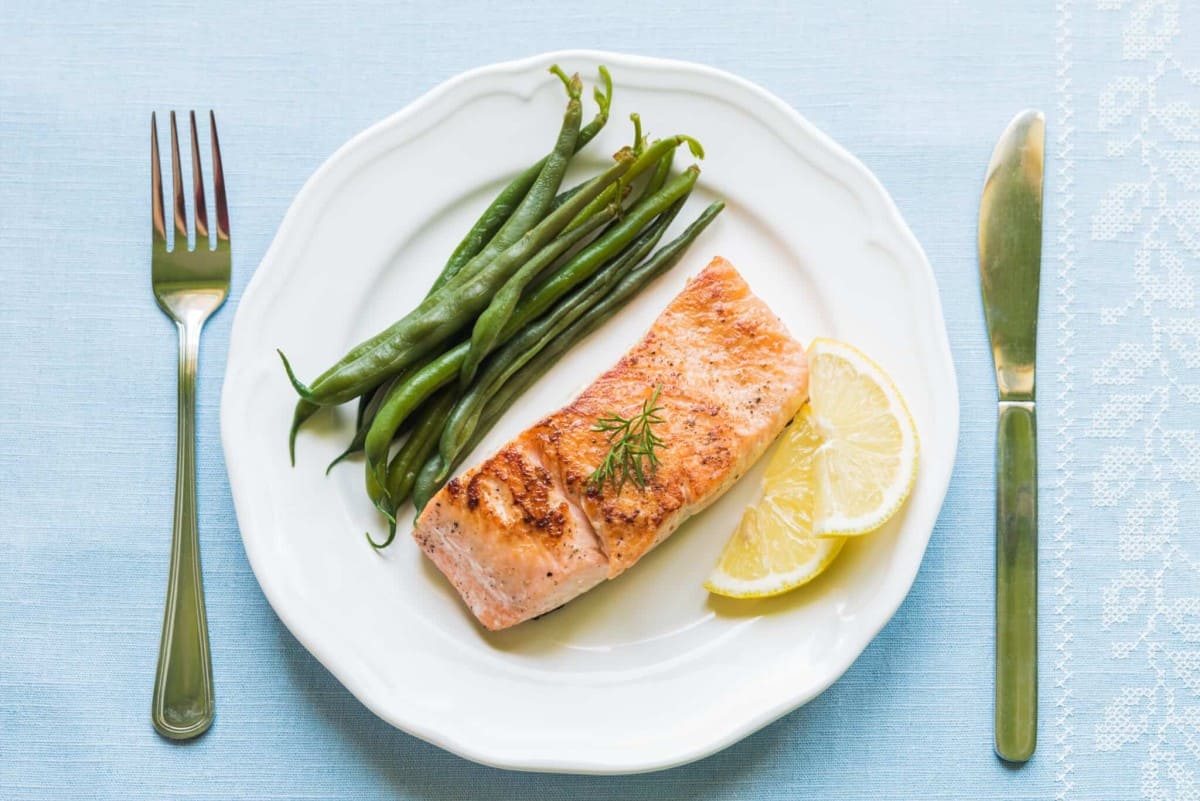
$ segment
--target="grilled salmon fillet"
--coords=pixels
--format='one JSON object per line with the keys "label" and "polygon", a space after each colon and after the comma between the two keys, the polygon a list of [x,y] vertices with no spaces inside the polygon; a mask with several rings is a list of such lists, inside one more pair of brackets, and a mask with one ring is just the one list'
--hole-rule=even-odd
{"label": "grilled salmon fillet", "polygon": [[[414,528],[414,538],[487,629],[500,630],[550,611],[629,568],[687,519],[714,501],[754,463],[807,399],[808,375],[805,351],[729,262],[717,257],[668,306],[640,342],[569,405],[537,422],[479,465],[453,479],[427,503]],[[598,417],[615,412],[627,417],[638,411],[657,386],[661,423],[653,428],[666,445],[658,452],[660,463],[642,490],[628,481],[618,494],[611,486],[589,487],[589,477],[610,450],[606,434],[592,430]]]}

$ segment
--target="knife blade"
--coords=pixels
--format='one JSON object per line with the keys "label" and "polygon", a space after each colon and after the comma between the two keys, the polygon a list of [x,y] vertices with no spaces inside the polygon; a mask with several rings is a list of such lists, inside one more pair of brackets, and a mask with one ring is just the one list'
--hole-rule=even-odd
{"label": "knife blade", "polygon": [[978,245],[982,297],[998,387],[996,510],[996,621],[994,738],[996,755],[1010,762],[1026,762],[1035,751],[1037,720],[1037,459],[1035,389],[1036,339],[1041,252],[1044,157],[1044,115],[1029,109],[1018,114],[1007,127],[992,153],[980,206]]}

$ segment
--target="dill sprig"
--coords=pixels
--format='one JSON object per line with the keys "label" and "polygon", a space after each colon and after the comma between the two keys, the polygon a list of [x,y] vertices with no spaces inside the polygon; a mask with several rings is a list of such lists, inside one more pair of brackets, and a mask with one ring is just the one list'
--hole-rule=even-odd
{"label": "dill sprig", "polygon": [[640,490],[645,488],[648,477],[653,475],[659,463],[657,450],[667,448],[664,442],[653,430],[653,426],[665,422],[658,412],[662,410],[657,404],[662,385],[656,385],[650,397],[644,401],[639,412],[628,418],[612,412],[599,417],[591,430],[606,433],[610,448],[603,461],[590,476],[588,483],[589,488],[600,492],[606,484],[610,484],[618,495],[626,482],[631,482]]}

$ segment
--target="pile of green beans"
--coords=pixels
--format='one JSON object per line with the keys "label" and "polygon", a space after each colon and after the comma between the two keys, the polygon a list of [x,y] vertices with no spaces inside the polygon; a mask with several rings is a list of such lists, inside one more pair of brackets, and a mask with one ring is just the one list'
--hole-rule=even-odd
{"label": "pile of green beans", "polygon": [[418,512],[514,401],[572,346],[604,323],[651,281],[672,267],[724,206],[714,202],[676,239],[654,250],[691,195],[700,171],[693,165],[676,174],[672,170],[676,149],[685,143],[696,158],[704,158],[699,142],[683,134],[650,141],[643,137],[640,118],[633,114],[634,142],[614,155],[611,167],[563,192],[561,183],[574,155],[604,128],[611,108],[612,81],[605,67],[599,68],[603,86],[593,93],[600,111],[587,125],[581,125],[582,82],[556,66],[551,69],[567,89],[567,105],[552,152],[510,180],[462,239],[418,307],[383,331],[358,345],[309,384],[300,381],[286,356],[279,354],[297,396],[288,448],[294,465],[297,430],[318,410],[358,399],[355,433],[347,448],[326,469],[361,451],[365,456],[366,494],[389,523],[388,537],[371,545],[384,548],[394,539],[398,507],[411,499]]}

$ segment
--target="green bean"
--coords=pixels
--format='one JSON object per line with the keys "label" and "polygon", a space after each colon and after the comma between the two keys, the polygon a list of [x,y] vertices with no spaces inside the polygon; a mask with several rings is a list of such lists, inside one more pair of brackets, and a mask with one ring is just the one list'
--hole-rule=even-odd
{"label": "green bean", "polygon": [[554,251],[549,259],[540,258],[542,253],[529,261],[510,277],[494,296],[487,307],[475,321],[471,339],[471,345],[460,372],[459,387],[465,390],[473,378],[481,360],[494,349],[506,323],[511,316],[524,290],[534,280],[556,259],[584,238],[613,219],[619,210],[617,204],[610,204],[574,230],[565,232],[555,240],[555,244],[561,241],[565,246]]}
{"label": "green bean", "polygon": [[640,115],[635,112],[630,114],[630,119],[633,124],[634,130],[634,139],[632,148],[635,155],[641,155],[644,151],[647,144],[647,140],[643,135]]}
{"label": "green bean", "polygon": [[415,426],[412,434],[394,456],[388,466],[388,497],[397,506],[407,499],[418,470],[436,448],[438,439],[447,417],[454,405],[456,398],[455,393],[447,389],[442,391],[422,407],[420,418]]}
{"label": "green bean", "polygon": [[570,188],[559,193],[555,198],[551,205],[551,212],[572,198],[587,185],[589,179],[581,182]]}
{"label": "green bean", "polygon": [[[528,193],[491,242],[414,310],[388,328],[358,346],[346,357],[316,379],[310,388],[296,378],[286,358],[280,354],[294,388],[303,400],[320,405],[336,405],[351,399],[440,345],[441,339],[418,321],[432,314],[434,322],[451,328],[449,334],[461,326],[463,316],[473,319],[479,308],[459,309],[457,285],[472,280],[511,248],[521,243],[543,218],[556,193],[578,137],[581,112],[579,97],[582,88],[576,76],[568,81],[559,69],[556,73],[568,84],[569,102],[555,147]],[[573,201],[587,195],[582,191]],[[552,232],[557,233],[562,226],[558,225]],[[570,202],[561,208],[573,207]]]}
{"label": "green bean", "polygon": [[356,410],[355,427],[361,426],[367,407],[379,388],[369,390],[358,397],[358,401]]}
{"label": "green bean", "polygon": [[571,348],[606,322],[648,284],[678,263],[690,245],[721,211],[725,205],[719,201],[710,205],[680,236],[661,248],[648,259],[629,273],[595,306],[558,336],[549,342],[544,349],[519,370],[489,399],[480,416],[480,422],[447,471],[444,467],[440,454],[434,454],[422,468],[412,489],[411,495],[418,514],[441,486],[436,477],[442,473],[451,474],[464,457],[476,448],[485,435],[515,401]]}
{"label": "green bean", "polygon": [[514,331],[542,314],[575,286],[588,278],[602,265],[618,253],[651,221],[692,189],[700,172],[698,166],[692,165],[657,192],[636,205],[627,215],[578,253],[567,263],[532,288],[527,299],[523,300],[507,327]]}
{"label": "green bean", "polygon": [[647,185],[646,191],[648,195],[656,192],[665,184],[670,172],[673,162],[675,150],[671,149],[659,160],[658,164]]}
{"label": "green bean", "polygon": [[[289,433],[288,443],[291,466],[295,467],[295,446],[297,435],[302,425],[316,413],[327,407],[319,404],[313,403],[302,397],[297,400],[294,407],[293,418]],[[364,391],[359,397],[359,404],[356,416],[356,431],[362,428],[361,418],[365,411],[364,399],[370,399],[385,381]],[[347,359],[353,357],[356,351],[366,351],[361,345],[342,358]],[[347,452],[338,457],[335,463],[350,454]]]}
{"label": "green bean", "polygon": [[366,434],[386,395],[387,390],[396,379],[391,379],[361,396],[356,421],[356,433],[345,450],[340,454],[327,466],[326,475],[338,464],[349,456],[362,450],[365,442]]}
{"label": "green bean", "polygon": [[[548,155],[535,163],[511,180],[483,213],[456,248],[432,286],[431,292],[439,288],[451,278],[489,243],[519,205],[541,172],[547,161]],[[605,67],[601,66],[600,71],[605,87],[603,92],[597,87],[593,93],[599,109],[596,116],[580,130],[575,146],[576,154],[588,144],[606,125],[611,105],[612,89],[611,77]],[[558,206],[567,199],[559,195],[554,202]]]}
{"label": "green bean", "polygon": [[450,382],[457,374],[467,349],[467,343],[463,343],[433,360],[406,380],[395,384],[389,392],[367,435],[364,445],[368,486],[373,482],[380,486],[386,485],[386,478],[388,454],[396,432],[405,419],[436,391]]}
{"label": "green bean", "polygon": [[368,532],[367,539],[375,549],[386,548],[394,539],[396,532],[395,511],[407,498],[415,481],[418,471],[435,451],[439,432],[454,402],[454,394],[448,391],[444,391],[422,409],[421,419],[411,435],[393,458],[388,468],[388,482],[385,496],[388,509],[382,510],[388,521],[388,534],[383,542],[376,542]]}
{"label": "green bean", "polygon": [[608,70],[603,64],[597,68],[604,88],[594,87],[593,92],[593,97],[598,107],[597,115],[589,123],[580,130],[579,139],[576,152],[593,140],[606,125],[611,107],[613,91],[613,84],[611,76]]}
{"label": "green bean", "polygon": [[[698,158],[703,158],[703,149],[699,142],[693,138],[685,135],[678,135],[657,141],[639,152],[633,149],[636,159],[622,178],[620,184],[627,185],[633,181],[643,172],[652,167],[656,166],[665,153],[674,151],[679,145],[686,143],[693,154]],[[606,190],[581,211],[575,220],[568,224],[567,230],[581,223],[597,210],[611,202],[617,196],[618,186]]]}
{"label": "green bean", "polygon": [[[661,189],[664,182],[653,185],[652,181],[648,180],[635,187],[635,181],[627,177],[620,182],[622,191],[621,199],[622,213],[627,213],[643,200]],[[630,149],[634,152],[644,153],[645,147],[644,141],[642,148]],[[666,158],[675,152],[673,148],[668,150]]]}
{"label": "green bean", "polygon": [[288,443],[290,464],[295,467],[295,445],[298,432],[303,423],[324,407],[310,402],[300,398],[295,404],[292,423],[289,430]]}
{"label": "green bean", "polygon": [[434,496],[444,483],[438,481],[437,476],[442,472],[443,462],[439,453],[433,453],[419,471],[411,493],[414,509],[418,516],[430,499]]}
{"label": "green bean", "polygon": [[[496,352],[476,381],[460,396],[441,433],[439,451],[444,465],[451,464],[473,432],[483,408],[490,396],[521,367],[604,296],[618,280],[645,258],[661,238],[688,198],[684,195],[662,214],[614,259],[540,318],[524,328]],[[444,480],[447,475],[439,473],[437,480]]]}
{"label": "green bean", "polygon": [[379,512],[389,519],[390,521],[394,522],[394,513],[391,512],[389,503],[386,494],[386,489],[373,471],[367,471],[365,477],[366,482],[365,486],[368,497]]}
{"label": "green bean", "polygon": [[[289,433],[289,454],[291,465],[295,467],[295,444],[297,435],[300,428],[307,420],[326,406],[310,402],[302,397],[295,404],[292,423]],[[342,361],[354,358],[367,350],[368,343],[361,343],[343,357]],[[386,380],[364,391],[360,396],[359,417],[364,412],[362,397],[375,393]],[[361,420],[356,420],[356,431],[362,427]],[[350,453],[343,453],[335,462],[339,461]]]}
{"label": "green bean", "polygon": [[[650,179],[643,182],[639,187],[635,187],[626,182],[623,188],[624,192],[622,198],[622,213],[627,213],[644,200],[657,192],[665,182],[661,182],[655,185],[653,174]],[[669,151],[664,159],[669,157],[674,151]]]}
{"label": "green bean", "polygon": [[[559,193],[555,198],[551,205],[551,212],[572,198],[587,185],[590,179],[581,182],[570,188]],[[630,148],[624,147],[613,155],[613,160],[620,160],[627,157],[636,158],[636,156]]]}
{"label": "green bean", "polygon": [[544,165],[544,158],[521,173],[506,186],[487,208],[452,253],[443,270],[436,278],[429,291],[436,291],[455,275],[491,241],[523,199]]}
{"label": "green bean", "polygon": [[[363,413],[362,417],[356,426],[355,434],[346,449],[340,454],[327,466],[326,475],[330,473],[332,468],[348,457],[363,450],[367,434],[386,398],[389,390],[396,382],[404,380],[404,373],[385,381],[377,387],[364,394],[360,399],[370,397],[369,401],[365,406],[360,403]],[[406,431],[403,426],[395,431],[395,437],[399,437]],[[413,369],[405,372],[414,372],[430,360],[426,359]]]}
{"label": "green bean", "polygon": [[[292,425],[289,432],[289,453],[291,464],[295,467],[295,440],[300,427],[311,417],[325,407],[307,400],[302,397],[295,403]],[[356,357],[367,351],[369,342],[364,342],[352,349],[340,361],[345,361]],[[361,417],[364,410],[362,398],[378,389],[378,384],[361,394],[357,417]],[[356,430],[361,424],[361,420],[356,420]]]}

